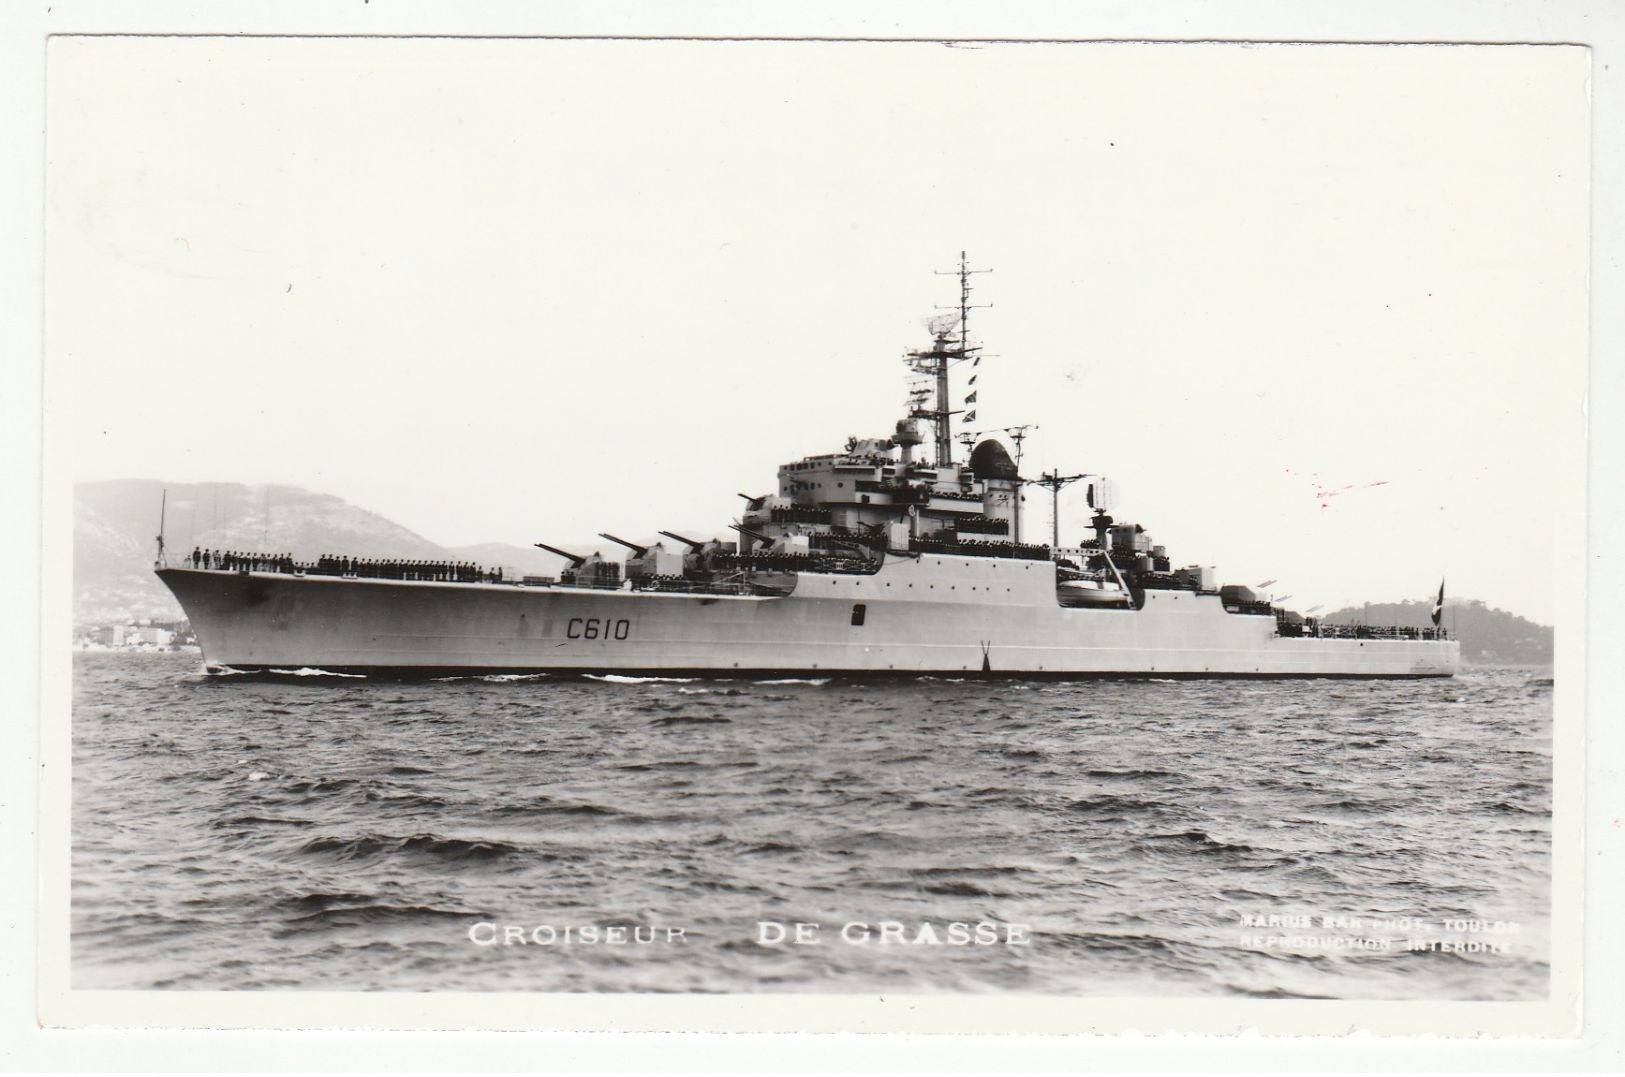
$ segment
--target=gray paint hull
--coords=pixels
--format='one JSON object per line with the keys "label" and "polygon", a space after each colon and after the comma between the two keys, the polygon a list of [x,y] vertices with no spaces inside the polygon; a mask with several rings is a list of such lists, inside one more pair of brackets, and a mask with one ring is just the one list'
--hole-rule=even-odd
{"label": "gray paint hull", "polygon": [[[1055,602],[1052,563],[930,555],[893,559],[869,576],[802,574],[787,597],[711,596],[512,585],[417,582],[163,568],[158,574],[184,607],[211,667],[412,673],[564,671],[610,673],[933,673],[1056,676],[1451,676],[1459,668],[1459,643],[1433,640],[1284,638],[1276,635],[1274,617],[1227,614],[1216,595],[1151,591],[1142,610],[1063,608]],[[862,625],[854,625],[854,605],[864,605]]]}

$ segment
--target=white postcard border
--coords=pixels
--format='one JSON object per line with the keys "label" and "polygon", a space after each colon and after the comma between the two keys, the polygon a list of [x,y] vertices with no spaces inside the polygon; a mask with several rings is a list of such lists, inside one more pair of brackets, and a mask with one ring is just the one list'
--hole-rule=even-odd
{"label": "white postcard border", "polygon": [[[1575,1034],[1585,927],[1582,917],[1584,774],[1589,753],[1601,788],[1617,793],[1619,764],[1597,754],[1619,743],[1618,731],[1590,730],[1590,753],[1583,752],[1586,669],[1585,553],[1576,548],[1562,565],[1554,690],[1553,921],[1553,998],[1545,1003],[1366,1002],[1064,998],[1049,996],[659,996],[343,993],[108,992],[76,992],[67,988],[68,827],[66,762],[71,757],[71,657],[65,648],[41,646],[41,804],[39,835],[41,851],[39,1013],[47,1027],[268,1029],[279,1028],[650,1030],[731,1031],[760,1030],[1047,1033],[1052,1032],[1235,1035],[1247,1032],[1326,1036],[1358,1029],[1381,1034],[1436,1036],[1563,1036]],[[67,455],[60,425],[45,423],[41,639],[66,640],[71,626],[64,597],[71,590],[71,487],[60,463]],[[1570,463],[1551,493],[1567,519],[1584,520],[1586,482],[1584,426],[1563,450]],[[59,413],[65,387],[46,370],[43,389],[46,415]]]}

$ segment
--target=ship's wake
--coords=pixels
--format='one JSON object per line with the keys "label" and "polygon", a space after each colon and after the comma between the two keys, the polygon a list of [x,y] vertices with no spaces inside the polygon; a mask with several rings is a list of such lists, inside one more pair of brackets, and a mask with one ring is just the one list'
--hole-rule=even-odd
{"label": "ship's wake", "polygon": [[366,679],[364,674],[343,673],[308,666],[295,669],[286,669],[272,668],[266,671],[271,674],[283,676],[310,677],[330,677],[352,679]]}

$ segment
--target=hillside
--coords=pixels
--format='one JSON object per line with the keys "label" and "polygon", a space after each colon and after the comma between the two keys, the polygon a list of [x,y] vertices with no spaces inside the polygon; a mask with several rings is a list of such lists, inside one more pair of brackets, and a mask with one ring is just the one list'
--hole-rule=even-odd
{"label": "hillside", "polygon": [[[1488,607],[1481,600],[1447,601],[1442,622],[1461,641],[1463,662],[1482,665],[1547,665],[1553,660],[1553,629],[1527,620],[1510,612]],[[1399,603],[1373,603],[1366,607],[1341,609],[1322,617],[1327,623],[1350,624],[1362,623],[1422,627],[1431,625],[1432,603],[1415,601]]]}
{"label": "hillside", "polygon": [[286,485],[258,486],[225,483],[167,484],[151,480],[122,480],[76,484],[74,512],[74,620],[80,626],[151,617],[164,620],[182,617],[179,607],[152,572],[160,499],[167,486],[167,542],[171,558],[177,561],[196,547],[291,553],[300,560],[331,552],[363,557],[464,560],[537,574],[556,573],[560,560],[533,548],[494,543],[448,548],[337,497]]}

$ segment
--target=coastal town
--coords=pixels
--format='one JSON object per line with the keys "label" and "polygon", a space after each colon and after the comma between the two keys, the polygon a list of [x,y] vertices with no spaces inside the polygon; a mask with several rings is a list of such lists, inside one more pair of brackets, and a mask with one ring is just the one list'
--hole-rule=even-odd
{"label": "coastal town", "polygon": [[142,618],[128,623],[116,623],[76,627],[74,637],[74,650],[79,651],[172,652],[195,653],[199,650],[189,622],[185,619],[169,621]]}

